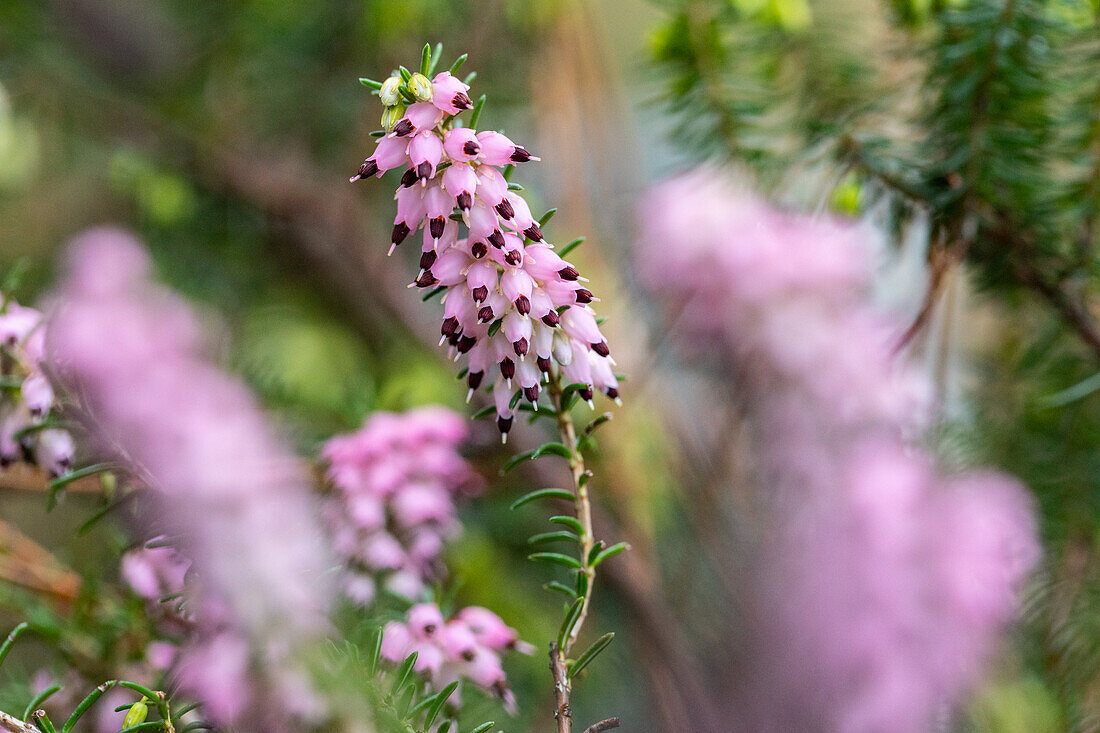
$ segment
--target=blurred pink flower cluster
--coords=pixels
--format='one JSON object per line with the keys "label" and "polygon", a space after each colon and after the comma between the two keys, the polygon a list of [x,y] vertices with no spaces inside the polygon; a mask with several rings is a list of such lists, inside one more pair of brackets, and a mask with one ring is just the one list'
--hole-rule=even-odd
{"label": "blurred pink flower cluster", "polygon": [[398,168],[405,170],[396,194],[397,208],[391,250],[423,226],[421,269],[413,285],[422,288],[445,287],[442,341],[447,341],[455,360],[466,354],[468,362],[467,379],[471,394],[483,384],[492,384],[499,428],[505,438],[513,423],[517,390],[532,404],[537,404],[541,384],[552,369],[560,369],[565,382],[585,384],[580,396],[591,401],[595,389],[617,399],[618,387],[608,346],[589,304],[595,300],[574,266],[554,252],[520,192],[505,179],[500,167],[539,159],[498,132],[467,129],[456,116],[468,107],[467,86],[445,71],[433,78],[433,100],[412,104],[399,122],[379,140],[374,151],[351,181],[367,178]]}
{"label": "blurred pink flower cluster", "polygon": [[[251,722],[274,731],[289,729],[296,716],[310,716],[316,703],[301,680],[301,650],[325,632],[329,590],[325,575],[331,565],[310,494],[307,473],[269,426],[247,387],[205,359],[200,327],[186,303],[149,281],[149,261],[141,245],[124,232],[104,228],[83,234],[70,247],[67,274],[56,302],[47,344],[53,361],[82,398],[100,451],[126,462],[151,491],[147,498],[157,511],[146,512],[192,562],[201,587],[187,602],[195,624],[173,667],[184,689],[200,698],[208,718],[223,725],[248,714]],[[136,559],[123,569],[138,592],[146,595],[175,587],[183,565],[159,551],[150,567],[141,567]]]}
{"label": "blurred pink flower cluster", "polygon": [[515,713],[515,699],[508,685],[501,663],[501,654],[511,649],[528,655],[534,650],[531,645],[521,641],[516,630],[508,626],[493,611],[477,606],[466,607],[446,621],[438,606],[430,603],[421,603],[410,608],[406,622],[390,622],[383,628],[382,657],[394,662],[400,662],[413,652],[417,653],[414,670],[428,674],[434,687],[439,690],[459,678],[465,678],[500,698],[510,712]]}
{"label": "blurred pink flower cluster", "polygon": [[927,422],[930,384],[895,358],[890,345],[903,326],[868,305],[872,258],[859,227],[830,220],[785,214],[733,186],[716,171],[700,171],[672,180],[652,192],[641,206],[642,232],[639,251],[645,282],[665,299],[683,345],[714,358],[725,374],[737,375],[729,388],[746,408],[754,433],[755,462],[768,513],[748,595],[756,610],[747,618],[750,662],[736,702],[738,731],[925,732],[976,682],[1003,629],[1016,613],[1021,586],[1039,553],[1030,496],[1014,479],[992,472],[948,476],[904,437]]}
{"label": "blurred pink flower cluster", "polygon": [[74,453],[73,441],[66,429],[42,428],[55,405],[55,395],[50,382],[42,369],[45,353],[45,329],[42,312],[20,305],[0,292],[0,379],[3,383],[0,387],[0,466],[6,466],[16,461],[25,460],[37,464],[53,478],[70,471]]}
{"label": "blurred pink flower cluster", "polygon": [[457,450],[468,435],[467,421],[455,412],[441,407],[423,407],[400,414],[380,411],[371,415],[357,432],[333,437],[321,449],[333,490],[323,512],[336,551],[346,564],[342,586],[348,597],[363,605],[371,605],[380,584],[389,592],[414,601],[422,595],[430,583],[442,577],[441,554],[445,541],[460,530],[455,511],[455,499],[479,491],[483,482]]}

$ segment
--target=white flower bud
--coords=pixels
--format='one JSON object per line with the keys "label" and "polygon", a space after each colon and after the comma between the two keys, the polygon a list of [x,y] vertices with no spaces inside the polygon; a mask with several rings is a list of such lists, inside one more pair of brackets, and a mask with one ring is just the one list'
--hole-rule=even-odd
{"label": "white flower bud", "polygon": [[388,107],[395,105],[401,100],[400,96],[401,78],[395,75],[388,78],[383,83],[379,91],[379,96],[383,104]]}
{"label": "white flower bud", "polygon": [[408,88],[418,101],[422,102],[431,101],[432,97],[432,83],[427,77],[419,73],[414,73],[408,83]]}

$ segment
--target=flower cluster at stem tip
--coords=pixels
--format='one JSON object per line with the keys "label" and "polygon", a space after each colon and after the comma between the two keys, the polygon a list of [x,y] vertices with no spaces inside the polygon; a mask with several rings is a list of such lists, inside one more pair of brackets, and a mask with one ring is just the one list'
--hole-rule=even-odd
{"label": "flower cluster at stem tip", "polygon": [[[590,304],[596,299],[575,267],[558,254],[542,232],[542,222],[534,218],[519,186],[507,180],[513,165],[540,160],[499,132],[475,129],[483,99],[475,106],[468,95],[469,85],[453,75],[462,60],[430,79],[432,55],[426,49],[422,73],[410,74],[404,67],[382,83],[370,82],[386,106],[376,148],[350,181],[382,176],[387,170],[404,169],[396,192],[397,208],[390,252],[423,227],[420,272],[410,287],[434,288],[443,295],[444,310],[440,343],[447,342],[454,360],[467,357],[468,400],[484,383],[491,385],[499,428],[505,441],[521,398],[537,409],[541,384],[556,372],[568,384],[576,384],[581,397],[590,402],[598,390],[617,400],[620,390],[609,349]],[[458,116],[473,108],[468,127]]]}

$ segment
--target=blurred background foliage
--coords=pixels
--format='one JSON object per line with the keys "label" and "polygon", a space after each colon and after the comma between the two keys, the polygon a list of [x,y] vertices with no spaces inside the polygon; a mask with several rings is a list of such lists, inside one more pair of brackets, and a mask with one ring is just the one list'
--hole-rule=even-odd
{"label": "blurred background foliage", "polygon": [[[632,379],[597,451],[602,535],[632,543],[598,596],[593,634],[614,629],[620,636],[576,699],[578,721],[620,712],[625,730],[724,731],[722,699],[738,669],[725,657],[738,600],[728,527],[737,524],[744,447],[736,412],[714,409],[715,376],[686,371],[647,326],[648,306],[635,290],[630,264],[634,196],[651,182],[690,163],[718,159],[784,204],[868,219],[888,235],[882,259],[894,272],[882,299],[915,322],[906,348],[938,377],[941,422],[933,436],[946,461],[998,464],[1023,479],[1038,496],[1048,553],[1045,572],[1030,595],[1024,632],[1006,648],[987,687],[953,725],[988,732],[1100,730],[1100,333],[1095,326],[1100,175],[1100,27],[1095,0],[441,0],[237,0],[4,0],[0,10],[0,273],[23,271],[14,295],[28,304],[49,290],[64,241],[88,225],[115,221],[133,229],[151,246],[161,278],[204,307],[222,361],[244,375],[308,456],[322,438],[357,426],[369,411],[438,402],[461,410],[464,390],[437,349],[435,313],[404,287],[416,252],[384,257],[392,203],[384,186],[348,187],[346,180],[369,149],[378,109],[356,79],[412,62],[425,41],[443,42],[447,59],[466,51],[489,102],[481,119],[542,155],[542,165],[519,172],[535,207],[560,206],[551,238],[589,237],[575,258],[593,282],[619,362]],[[92,676],[128,664],[149,632],[139,604],[100,577],[128,541],[110,524],[78,534],[95,501],[77,492],[48,516],[31,476],[0,490],[0,556],[16,543],[12,522],[57,563],[39,582],[0,583],[0,620],[29,616],[54,633],[62,655],[32,645],[8,663],[27,671],[68,662]],[[542,527],[535,515],[507,511],[519,489],[560,480],[552,465],[497,478],[503,452],[485,425],[470,450],[492,487],[464,516],[467,533],[450,555],[460,602],[490,605],[534,643],[550,638],[560,611],[525,558],[524,537]],[[508,666],[523,713],[508,730],[544,730],[552,701],[542,651]],[[27,696],[7,669],[0,706]]]}

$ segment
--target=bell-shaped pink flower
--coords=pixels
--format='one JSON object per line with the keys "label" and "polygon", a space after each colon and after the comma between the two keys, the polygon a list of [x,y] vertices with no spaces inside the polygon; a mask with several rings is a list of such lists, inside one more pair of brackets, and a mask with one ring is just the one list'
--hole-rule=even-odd
{"label": "bell-shaped pink flower", "polygon": [[408,159],[408,153],[409,143],[405,138],[386,136],[379,139],[373,155],[364,162],[356,174],[349,179],[352,182],[373,176],[380,177],[386,171],[405,164]]}
{"label": "bell-shaped pink flower", "polygon": [[407,136],[417,132],[434,129],[442,120],[444,114],[430,102],[420,102],[409,106],[404,117],[396,123],[391,133],[395,137]]}
{"label": "bell-shaped pink flower", "polygon": [[435,76],[432,82],[432,104],[442,111],[455,116],[465,110],[472,108],[473,104],[466,92],[469,90],[469,86],[447,72],[441,72]]}
{"label": "bell-shaped pink flower", "polygon": [[414,639],[426,640],[432,638],[443,625],[443,617],[437,605],[430,603],[419,603],[410,608],[407,615],[409,628]]}
{"label": "bell-shaped pink flower", "polygon": [[536,242],[543,242],[544,236],[537,222],[533,217],[526,200],[516,192],[508,190],[505,194],[505,199],[512,209],[513,215],[505,221],[505,226],[514,231],[519,232],[529,239]]}
{"label": "bell-shaped pink flower", "polygon": [[444,133],[444,151],[452,160],[460,162],[469,162],[475,160],[480,152],[480,144],[476,137],[476,131],[469,128],[455,127]]}
{"label": "bell-shaped pink flower", "polygon": [[516,145],[508,138],[502,134],[494,131],[482,131],[476,135],[481,148],[479,159],[485,164],[500,166],[540,159],[532,156],[525,148]]}
{"label": "bell-shaped pink flower", "polygon": [[443,172],[443,187],[454,201],[454,205],[464,212],[469,210],[473,204],[474,196],[478,183],[478,178],[472,165],[459,163],[454,163]]}
{"label": "bell-shaped pink flower", "polygon": [[408,156],[416,171],[417,176],[424,184],[429,179],[435,176],[436,169],[440,162],[443,152],[442,141],[432,130],[425,130],[412,137],[408,147]]}

